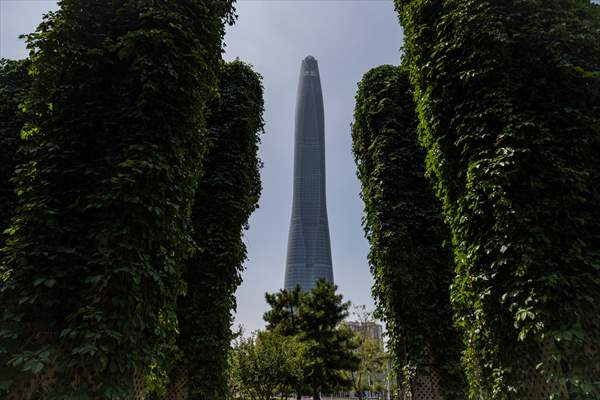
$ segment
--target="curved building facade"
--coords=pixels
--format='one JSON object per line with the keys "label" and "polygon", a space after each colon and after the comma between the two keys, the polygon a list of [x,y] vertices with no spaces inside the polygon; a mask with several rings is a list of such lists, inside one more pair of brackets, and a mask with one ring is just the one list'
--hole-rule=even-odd
{"label": "curved building facade", "polygon": [[302,62],[299,79],[296,104],[295,127],[293,202],[288,242],[284,289],[292,289],[298,285],[305,291],[314,287],[318,279],[323,278],[333,283],[333,275],[326,201],[325,154],[324,131],[324,111],[321,85],[317,60],[309,55]]}

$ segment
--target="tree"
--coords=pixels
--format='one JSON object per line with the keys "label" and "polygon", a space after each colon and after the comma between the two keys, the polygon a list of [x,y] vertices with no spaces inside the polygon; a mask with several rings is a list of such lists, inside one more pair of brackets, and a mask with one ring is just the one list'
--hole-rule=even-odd
{"label": "tree", "polygon": [[259,135],[263,128],[263,94],[260,76],[248,65],[240,61],[222,64],[219,76],[219,97],[211,103],[208,121],[208,138],[211,144],[203,164],[204,174],[199,184],[192,212],[193,237],[199,250],[188,261],[183,277],[187,287],[187,293],[178,299],[177,312],[180,330],[177,343],[183,353],[183,358],[171,375],[173,387],[177,387],[181,379],[189,380],[189,398],[193,400],[223,398],[227,390],[226,374],[227,364],[227,352],[232,336],[231,329],[232,313],[235,309],[235,291],[241,282],[242,265],[246,257],[246,248],[241,238],[250,214],[256,209],[261,189],[258,153]]}
{"label": "tree", "polygon": [[444,399],[464,399],[464,379],[460,370],[460,349],[458,332],[453,328],[450,301],[450,284],[453,274],[451,254],[444,242],[450,238],[442,219],[440,206],[425,176],[425,155],[418,143],[416,128],[417,120],[407,75],[401,67],[385,65],[371,70],[364,75],[356,97],[355,120],[352,127],[353,149],[357,166],[357,173],[362,185],[361,195],[365,205],[364,229],[370,244],[369,260],[374,278],[373,295],[376,301],[377,315],[385,321],[395,369],[404,373],[403,384],[408,391],[421,380],[433,375],[439,378]]}
{"label": "tree", "polygon": [[359,399],[363,399],[364,395],[364,391],[369,390],[377,376],[382,375],[385,371],[386,356],[381,342],[372,338],[357,334],[358,347],[356,353],[359,360],[359,366],[357,370],[349,372],[352,383],[353,390]]}
{"label": "tree", "polygon": [[331,283],[324,280],[319,280],[314,288],[307,292],[301,292],[299,288],[290,292],[285,290],[280,291],[277,295],[266,295],[267,300],[271,305],[273,309],[265,314],[264,318],[270,331],[277,332],[290,336],[297,336],[299,341],[304,345],[307,362],[304,368],[302,387],[296,388],[297,395],[307,387],[315,400],[320,399],[320,393],[347,387],[351,384],[347,372],[357,370],[359,361],[353,351],[357,346],[354,340],[354,336],[348,328],[340,325],[348,313],[349,303],[342,303],[343,296],[336,294],[337,287]]}
{"label": "tree", "polygon": [[[0,227],[0,233],[10,226],[10,223],[17,200],[16,189],[11,180],[14,175],[15,169],[23,160],[23,156],[18,154],[18,149],[21,141],[20,134],[26,122],[26,116],[19,107],[24,101],[31,84],[31,80],[27,73],[28,62],[26,60],[16,61],[4,59],[0,59],[0,119],[1,123],[0,128]],[[0,242],[0,248],[4,247],[3,233]]]}
{"label": "tree", "polygon": [[300,328],[299,309],[301,298],[303,294],[299,286],[291,290],[280,290],[280,292],[271,294],[265,294],[266,300],[271,309],[266,312],[263,317],[267,324],[267,330],[277,331],[284,335],[294,335],[298,333]]}
{"label": "tree", "polygon": [[600,273],[600,160],[597,155],[600,149],[600,8],[587,0],[543,0],[479,1],[395,0],[406,37],[404,48],[420,121],[419,136],[427,151],[427,168],[443,207],[445,219],[451,229],[457,273],[451,292],[458,325],[464,332],[464,359],[471,398],[500,399],[547,398],[593,399],[600,397]]}
{"label": "tree", "polygon": [[358,359],[353,351],[356,347],[354,336],[350,330],[340,324],[348,314],[349,302],[342,304],[342,296],[336,294],[337,286],[324,280],[319,280],[316,286],[303,297],[299,307],[300,323],[300,330],[299,335],[302,342],[306,344],[309,362],[305,370],[305,382],[310,386],[314,400],[320,399],[320,393],[333,391],[339,388],[348,387],[350,383],[343,372],[355,370],[358,366]]}
{"label": "tree", "polygon": [[371,390],[375,387],[377,392],[380,389],[378,380],[384,373],[388,375],[387,366],[388,355],[387,355],[383,345],[383,338],[376,338],[373,333],[375,329],[380,327],[373,317],[373,313],[366,311],[366,305],[353,306],[354,311],[352,312],[353,318],[359,324],[353,331],[355,335],[358,346],[355,352],[359,360],[359,366],[357,370],[350,372],[350,378],[352,381],[353,390],[358,398],[362,399],[364,395],[364,391]]}
{"label": "tree", "polygon": [[240,338],[234,345],[232,349],[230,374],[241,396],[257,400],[270,400],[279,393],[285,400],[295,387],[295,383],[302,380],[303,366],[306,361],[303,344],[294,336],[283,336],[277,332],[267,331],[258,333],[248,338]]}
{"label": "tree", "polygon": [[3,397],[28,396],[67,399],[84,398],[129,399],[143,392],[143,378],[151,364],[163,364],[172,350],[165,345],[174,334],[174,306],[180,283],[180,267],[190,251],[189,215],[206,145],[204,124],[206,103],[215,91],[216,73],[221,57],[225,22],[233,22],[231,0],[131,1],[62,0],[58,11],[48,14],[35,33],[28,36],[33,84],[26,103],[31,122],[23,134],[28,161],[16,176],[19,195],[1,266],[0,301],[4,307],[0,323],[0,362]]}

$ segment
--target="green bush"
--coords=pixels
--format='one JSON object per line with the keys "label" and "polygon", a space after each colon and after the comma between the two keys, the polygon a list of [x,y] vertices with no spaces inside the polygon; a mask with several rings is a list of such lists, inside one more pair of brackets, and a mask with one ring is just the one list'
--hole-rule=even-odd
{"label": "green bush", "polygon": [[464,399],[464,378],[460,370],[460,356],[459,337],[452,325],[452,312],[450,306],[450,285],[453,275],[453,265],[450,252],[443,243],[450,237],[441,217],[441,208],[425,176],[425,153],[419,146],[417,140],[417,120],[407,75],[400,67],[385,65],[368,71],[359,84],[352,130],[353,146],[365,209],[364,227],[371,246],[369,260],[374,278],[373,294],[376,301],[378,314],[386,323],[395,369],[405,373],[403,385],[410,391],[410,374],[423,377],[432,373],[439,374],[445,399]]}
{"label": "green bush", "polygon": [[[25,133],[28,162],[18,175],[19,198],[2,265],[0,300],[3,305],[0,358],[2,388],[46,398],[77,399],[91,396],[107,399],[132,399],[134,377],[143,377],[150,365],[162,363],[171,350],[165,346],[174,332],[174,308],[180,281],[180,266],[193,244],[186,229],[205,147],[204,126],[205,105],[216,89],[216,70],[221,59],[224,24],[233,20],[231,0],[134,0],[128,1],[62,0],[59,11],[48,14],[35,33],[28,36],[34,86],[27,102],[32,121]],[[34,386],[54,371],[56,382],[45,389]]]}
{"label": "green bush", "polygon": [[598,398],[600,391],[600,209],[600,10],[588,0],[514,0],[506,1],[452,0],[395,0],[406,35],[405,54],[415,92],[421,141],[427,149],[427,168],[442,204],[446,221],[451,228],[457,269],[452,295],[458,325],[464,330],[465,363],[472,399]]}

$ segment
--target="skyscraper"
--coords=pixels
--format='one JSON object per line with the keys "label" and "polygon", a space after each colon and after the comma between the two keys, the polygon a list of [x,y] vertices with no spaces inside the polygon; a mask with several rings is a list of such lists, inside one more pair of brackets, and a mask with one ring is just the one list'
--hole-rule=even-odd
{"label": "skyscraper", "polygon": [[317,60],[311,56],[307,56],[302,62],[300,72],[296,102],[294,166],[293,201],[288,243],[284,288],[291,289],[298,285],[305,291],[314,287],[317,280],[321,277],[333,283],[333,275],[326,201],[324,124],[323,100]]}

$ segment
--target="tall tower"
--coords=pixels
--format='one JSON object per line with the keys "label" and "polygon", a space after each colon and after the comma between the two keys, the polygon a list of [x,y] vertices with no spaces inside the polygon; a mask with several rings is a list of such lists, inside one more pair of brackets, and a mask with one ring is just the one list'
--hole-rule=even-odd
{"label": "tall tower", "polygon": [[298,285],[306,292],[315,286],[317,280],[321,277],[333,283],[333,275],[326,201],[324,124],[323,100],[317,60],[311,56],[307,56],[302,62],[300,72],[296,103],[293,200],[288,242],[285,278],[285,289],[292,289]]}

